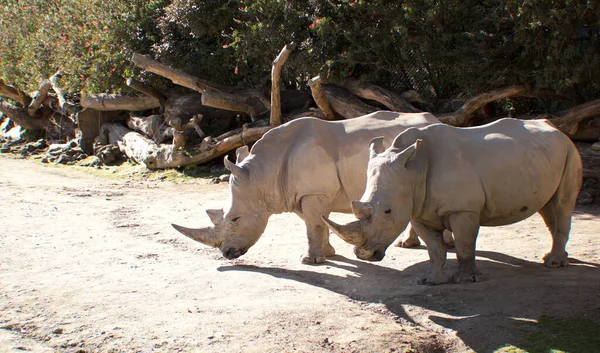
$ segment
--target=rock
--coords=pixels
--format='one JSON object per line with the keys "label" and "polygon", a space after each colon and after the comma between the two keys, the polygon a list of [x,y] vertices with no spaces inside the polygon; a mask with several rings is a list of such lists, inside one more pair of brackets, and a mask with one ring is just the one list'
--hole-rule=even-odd
{"label": "rock", "polygon": [[600,141],[597,142],[593,144],[592,143],[591,149],[596,151],[600,151]]}
{"label": "rock", "polygon": [[219,177],[220,182],[229,182],[230,176],[230,174],[224,174],[220,176]]}
{"label": "rock", "polygon": [[6,143],[1,147],[0,148],[0,153],[9,153],[11,152],[10,143]]}
{"label": "rock", "polygon": [[87,167],[91,167],[100,168],[103,164],[102,160],[99,157],[95,156],[89,156],[77,162],[77,165]]}

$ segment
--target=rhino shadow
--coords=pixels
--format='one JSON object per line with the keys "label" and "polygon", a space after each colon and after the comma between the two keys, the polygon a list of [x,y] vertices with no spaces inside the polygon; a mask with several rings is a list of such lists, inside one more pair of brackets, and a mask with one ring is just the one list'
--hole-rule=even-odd
{"label": "rhino shadow", "polygon": [[[334,256],[325,265],[348,271],[345,275],[330,274],[311,271],[249,265],[221,266],[218,271],[243,271],[260,273],[283,279],[296,281],[326,289],[360,302],[383,304],[391,312],[397,316],[396,321],[400,324],[407,322],[431,328],[433,323],[447,329],[452,329],[463,342],[477,352],[490,351],[507,344],[518,345],[518,341],[524,332],[535,330],[535,322],[541,315],[560,316],[584,316],[600,320],[600,264],[584,262],[571,258],[571,266],[554,269],[547,268],[540,262],[534,262],[491,251],[477,251],[478,267],[485,277],[484,281],[470,284],[429,286],[418,285],[416,281],[428,267],[428,261],[420,262],[401,270],[358,260],[349,259],[339,255]],[[445,272],[450,275],[458,268],[456,259],[448,259],[445,266]],[[412,317],[410,306],[426,309],[425,315]],[[566,351],[573,351],[568,347],[556,347]]]}

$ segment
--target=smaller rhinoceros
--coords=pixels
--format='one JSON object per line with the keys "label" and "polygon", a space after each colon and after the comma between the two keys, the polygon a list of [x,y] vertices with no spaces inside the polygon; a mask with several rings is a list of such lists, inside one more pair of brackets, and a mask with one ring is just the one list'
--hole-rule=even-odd
{"label": "smaller rhinoceros", "polygon": [[503,119],[483,126],[470,128],[457,128],[442,124],[409,129],[397,136],[391,147],[384,151],[380,138],[370,142],[370,160],[368,164],[366,189],[360,201],[352,201],[353,214],[360,220],[344,225],[339,225],[323,217],[328,226],[343,239],[355,246],[355,254],[362,260],[379,261],[383,259],[387,248],[410,221],[420,237],[425,241],[430,258],[430,269],[420,280],[420,284],[439,284],[449,281],[443,270],[447,251],[442,241],[442,230],[447,229],[453,231],[459,268],[452,278],[455,283],[473,282],[481,279],[475,264],[475,244],[480,226],[498,226],[516,223],[539,211],[549,229],[553,239],[551,251],[544,256],[544,264],[549,267],[567,266],[568,260],[565,249],[571,227],[571,216],[582,181],[582,164],[578,151],[569,138],[558,130],[548,120],[530,120]]}
{"label": "smaller rhinoceros", "polygon": [[238,149],[236,164],[225,158],[225,167],[231,171],[230,186],[230,199],[225,209],[206,210],[214,226],[194,229],[173,225],[180,233],[204,244],[219,248],[226,258],[231,259],[241,256],[258,241],[266,227],[270,215],[286,212],[294,212],[305,221],[308,240],[308,251],[302,258],[303,264],[323,263],[327,257],[336,254],[329,241],[329,231],[321,219],[321,214],[327,215],[331,212],[351,213],[350,201],[359,197],[363,192],[366,179],[366,168],[369,156],[365,147],[373,137],[383,136],[390,141],[399,133],[410,127],[420,127],[440,122],[431,113],[404,113],[379,111],[364,116],[348,120],[330,122],[314,118],[300,118],[270,130],[248,152],[247,148]]}

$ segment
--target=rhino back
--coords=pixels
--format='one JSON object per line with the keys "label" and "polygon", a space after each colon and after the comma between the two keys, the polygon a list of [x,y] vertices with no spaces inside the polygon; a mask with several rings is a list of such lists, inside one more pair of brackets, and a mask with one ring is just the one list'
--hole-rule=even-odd
{"label": "rhino back", "polygon": [[383,136],[389,144],[395,136],[409,127],[419,127],[439,122],[434,116],[428,113],[402,113],[381,111],[353,119],[333,122],[312,118],[301,118],[290,122],[268,132],[253,146],[251,153],[255,155],[252,161],[262,166],[260,179],[277,178],[275,192],[280,192],[285,200],[285,211],[294,211],[303,196],[317,194],[327,196],[331,202],[332,211],[343,212],[350,212],[350,200],[360,198],[366,184],[366,169],[368,161],[368,144],[373,137]]}
{"label": "rhino back", "polygon": [[429,143],[429,166],[427,184],[428,201],[431,207],[436,207],[443,212],[452,212],[459,208],[481,212],[481,225],[500,225],[514,223],[530,216],[546,204],[554,194],[561,180],[570,150],[575,147],[569,139],[545,120],[524,121],[513,119],[502,119],[494,123],[478,127],[461,129],[445,126],[423,128],[424,137]]}

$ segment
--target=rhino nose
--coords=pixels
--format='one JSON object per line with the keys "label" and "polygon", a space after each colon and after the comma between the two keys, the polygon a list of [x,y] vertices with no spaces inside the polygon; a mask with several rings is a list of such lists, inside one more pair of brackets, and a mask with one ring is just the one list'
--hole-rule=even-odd
{"label": "rhino nose", "polygon": [[231,260],[231,259],[235,259],[243,255],[243,252],[237,249],[233,248],[228,248],[230,249],[226,249],[223,253],[224,257]]}
{"label": "rhino nose", "polygon": [[374,252],[372,257],[374,261],[381,261],[385,256],[385,251],[380,249],[379,249]]}

